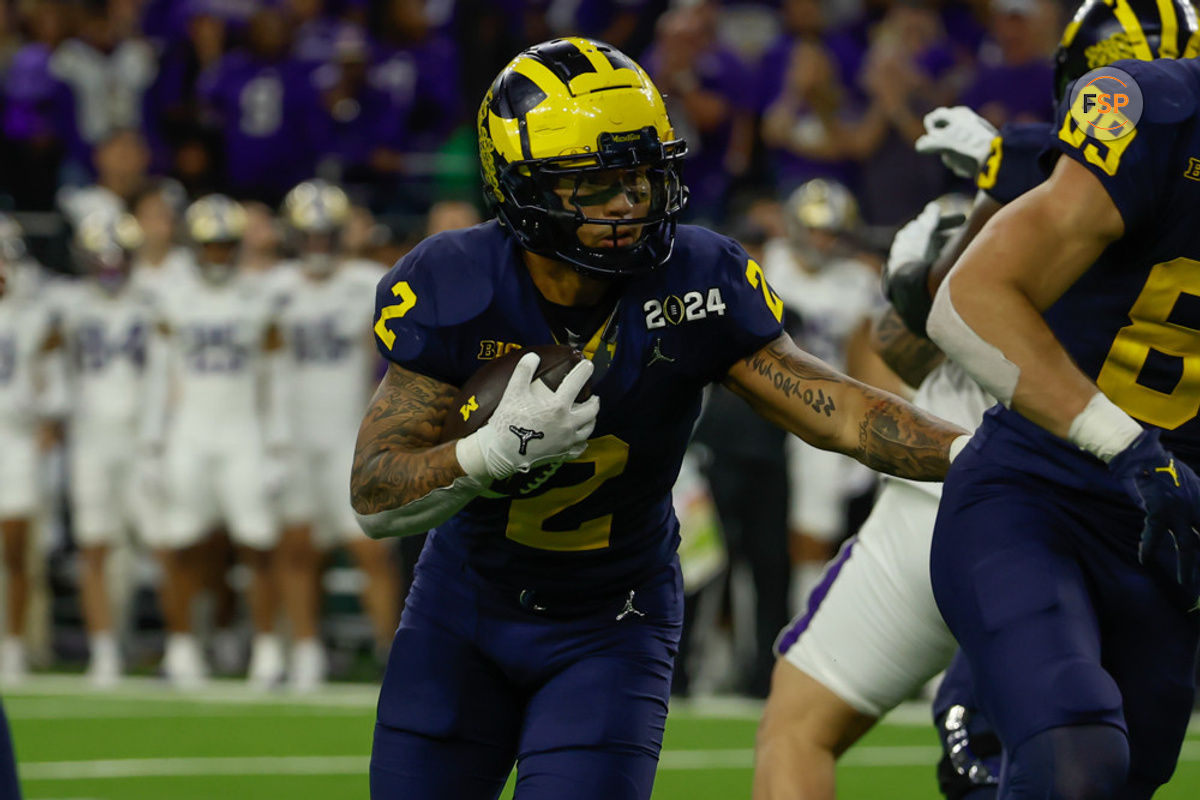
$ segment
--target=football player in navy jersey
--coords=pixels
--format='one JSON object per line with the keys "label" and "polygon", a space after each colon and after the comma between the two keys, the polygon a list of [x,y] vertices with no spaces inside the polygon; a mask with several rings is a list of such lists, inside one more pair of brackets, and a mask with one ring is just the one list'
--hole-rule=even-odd
{"label": "football player in navy jersey", "polygon": [[[485,192],[498,220],[428,238],[380,282],[374,333],[389,367],[360,428],[351,485],[353,505],[365,530],[376,537],[433,531],[426,544],[392,649],[378,707],[370,781],[374,798],[495,798],[517,762],[517,798],[647,798],[650,793],[664,726],[683,603],[670,493],[708,382],[723,382],[765,417],[812,443],[852,455],[873,468],[917,479],[940,480],[963,432],[888,395],[852,381],[796,347],[781,331],[782,304],[740,245],[703,228],[675,225],[687,194],[677,175],[686,146],[674,134],[660,94],[637,63],[608,45],[573,37],[544,43],[522,53],[500,72],[477,115]],[[554,391],[532,379],[538,356],[521,357],[489,422],[463,438],[438,444],[456,390],[483,364],[510,349],[556,342],[580,348],[586,357]],[[511,497],[485,491],[494,482],[544,463],[559,467],[536,491]],[[590,379],[592,398],[578,403],[577,393]]]}
{"label": "football player in navy jersey", "polygon": [[[938,611],[930,586],[929,549],[940,485],[907,486],[889,479],[868,522],[807,610],[778,640],[781,657],[758,737],[755,798],[816,800],[835,797],[834,766],[837,758],[891,707],[910,695],[946,663],[955,644]],[[941,108],[925,116],[926,134],[915,144],[920,151],[936,153],[962,177],[977,176],[978,193],[966,229],[937,253],[948,232],[938,227],[946,212],[935,202],[897,234],[888,263],[886,284],[893,307],[875,326],[875,344],[890,366],[918,389],[915,405],[972,429],[994,401],[922,335],[934,290],[977,232],[1000,208],[1044,181],[1054,160],[1040,158],[1056,139],[1057,129],[1048,123],[1010,124],[998,132],[968,108]],[[1148,59],[1185,53],[1198,25],[1187,1],[1132,0],[1121,7],[1085,0],[1064,32],[1057,54],[1056,95],[1090,69],[1129,54]],[[945,753],[938,771],[942,791],[952,800],[991,798],[995,795],[1000,748],[987,720],[979,711],[962,657],[955,658],[935,702],[936,722]]]}
{"label": "football player in navy jersey", "polygon": [[[998,211],[968,248],[938,291],[927,325],[933,340],[1002,402],[989,413],[946,481],[930,560],[937,604],[966,655],[980,703],[1007,749],[1000,798],[1147,798],[1172,775],[1191,708],[1200,617],[1194,612],[1200,588],[1197,566],[1200,484],[1193,469],[1198,453],[1200,326],[1194,300],[1200,293],[1200,176],[1193,177],[1200,147],[1200,64],[1194,59],[1195,43],[1163,53],[1156,62],[1116,61],[1140,88],[1145,108],[1133,131],[1107,142],[1090,138],[1072,113],[1069,87],[1057,116],[1055,145],[1062,154],[1048,180]],[[1146,35],[1134,29],[1125,41],[1141,58],[1152,57]]]}

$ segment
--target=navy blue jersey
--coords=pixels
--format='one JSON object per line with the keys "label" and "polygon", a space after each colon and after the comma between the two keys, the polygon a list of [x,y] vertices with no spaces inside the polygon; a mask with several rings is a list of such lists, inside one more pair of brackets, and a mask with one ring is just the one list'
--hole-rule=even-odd
{"label": "navy blue jersey", "polygon": [[[471,567],[490,579],[551,595],[603,590],[657,570],[672,559],[678,534],[669,496],[700,407],[701,388],[721,379],[737,360],[758,350],[781,334],[782,303],[768,287],[759,268],[734,241],[699,227],[679,226],[673,257],[663,267],[627,282],[603,340],[597,335],[584,351],[597,366],[591,385],[601,402],[597,425],[584,455],[563,465],[539,491],[518,499],[476,499],[439,528],[430,544],[468,548]],[[398,365],[458,387],[485,362],[517,347],[555,343],[540,307],[537,292],[513,239],[495,220],[473,228],[441,234],[426,240],[395,266],[379,284],[375,330],[382,355]]]}
{"label": "navy blue jersey", "polygon": [[1144,114],[1131,135],[1105,143],[1087,137],[1064,105],[1058,116],[1056,144],[1063,154],[1089,169],[1101,182],[1124,220],[1125,232],[1045,314],[1046,321],[1078,365],[1112,401],[1143,424],[1162,428],[1164,444],[1194,467],[1200,466],[1200,425],[1195,420],[1200,407],[1200,125],[1200,62],[1190,59],[1119,62],[1115,64],[1135,78],[1144,98]]}
{"label": "navy blue jersey", "polygon": [[1049,123],[1007,123],[992,142],[991,150],[976,179],[977,187],[1000,204],[1006,204],[1045,180],[1048,175],[1039,158],[1048,148],[1052,148],[1055,128]]}

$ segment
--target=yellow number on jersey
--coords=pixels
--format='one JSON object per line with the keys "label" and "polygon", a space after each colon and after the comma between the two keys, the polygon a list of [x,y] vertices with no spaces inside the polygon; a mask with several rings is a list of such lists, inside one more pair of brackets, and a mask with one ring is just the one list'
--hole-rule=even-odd
{"label": "yellow number on jersey", "polygon": [[781,321],[784,308],[783,302],[767,284],[762,268],[751,258],[746,265],[746,277],[752,288],[760,288],[767,306],[777,321]]}
{"label": "yellow number on jersey", "polygon": [[611,532],[612,514],[583,521],[576,529],[564,531],[547,531],[544,526],[548,520],[582,501],[595,491],[606,481],[622,473],[628,460],[629,444],[611,434],[589,440],[587,448],[583,455],[569,463],[594,463],[594,472],[592,476],[578,484],[550,489],[537,496],[513,500],[510,506],[506,537],[512,540],[533,548],[558,551],[580,551],[608,548]]}
{"label": "yellow number on jersey", "polygon": [[399,281],[391,287],[392,294],[400,299],[399,303],[387,306],[381,309],[378,319],[374,327],[374,332],[386,347],[390,350],[395,343],[396,335],[387,328],[387,322],[392,319],[404,317],[416,304],[417,298],[414,292],[406,281]]}
{"label": "yellow number on jersey", "polygon": [[[1194,418],[1200,410],[1200,331],[1167,321],[1181,294],[1186,293],[1200,297],[1200,262],[1183,257],[1153,266],[1144,286],[1129,313],[1132,323],[1119,330],[1097,378],[1097,385],[1110,399],[1133,417],[1168,430],[1176,428]],[[1152,349],[1182,360],[1182,374],[1173,391],[1166,393],[1138,384],[1137,378]]]}
{"label": "yellow number on jersey", "polygon": [[[1059,139],[1081,150],[1088,162],[1102,169],[1110,176],[1116,176],[1120,160],[1128,146],[1136,137],[1138,133],[1136,127],[1127,135],[1111,141],[1090,140],[1085,131],[1079,127],[1072,115],[1068,112],[1058,133]],[[1086,139],[1087,144],[1081,148]]]}
{"label": "yellow number on jersey", "polygon": [[977,177],[976,183],[978,188],[985,190],[993,188],[996,183],[1003,154],[1003,139],[999,136],[992,138],[989,154],[981,171]]}

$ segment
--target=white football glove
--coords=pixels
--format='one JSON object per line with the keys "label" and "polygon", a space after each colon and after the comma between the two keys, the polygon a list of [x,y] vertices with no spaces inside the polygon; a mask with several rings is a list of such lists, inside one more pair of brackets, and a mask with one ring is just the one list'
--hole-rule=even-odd
{"label": "white football glove", "polygon": [[594,428],[599,408],[599,398],[594,396],[582,403],[575,402],[576,397],[593,372],[592,361],[585,360],[578,364],[564,377],[557,390],[551,390],[542,380],[533,378],[541,358],[535,353],[528,353],[519,360],[502,397],[488,422],[477,431],[459,440],[456,445],[456,455],[467,476],[483,481],[506,478],[518,472],[528,472],[532,467],[543,463],[573,459],[582,454],[587,446],[587,439]]}
{"label": "white football glove", "polygon": [[939,107],[924,116],[925,133],[915,143],[916,150],[921,153],[938,153],[946,167],[960,177],[971,179],[975,178],[989,154],[992,140],[999,134],[989,122],[966,106]]}
{"label": "white football glove", "polygon": [[890,278],[900,266],[914,262],[930,260],[930,256],[941,215],[941,210],[936,202],[929,202],[918,215],[899,229],[892,242],[886,265],[886,270]]}

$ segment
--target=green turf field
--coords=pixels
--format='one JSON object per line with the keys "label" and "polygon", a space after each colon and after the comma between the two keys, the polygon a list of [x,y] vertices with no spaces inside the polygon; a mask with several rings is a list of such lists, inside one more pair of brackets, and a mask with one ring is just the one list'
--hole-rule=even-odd
{"label": "green turf field", "polygon": [[[26,800],[198,800],[367,798],[366,772],[373,716],[374,688],[363,685],[339,685],[306,698],[254,695],[238,684],[223,684],[183,697],[150,680],[135,681],[106,695],[88,692],[76,677],[43,677],[3,694],[13,730]],[[692,705],[678,704],[672,709],[655,794],[656,800],[701,800],[705,798],[748,798],[757,710],[753,704],[712,702]],[[900,710],[849,755],[839,773],[841,798],[869,800],[931,800],[936,797],[932,766],[938,753],[922,707],[914,705]],[[1164,800],[1191,800],[1200,794],[1200,724],[1195,723],[1174,781],[1156,796]]]}

